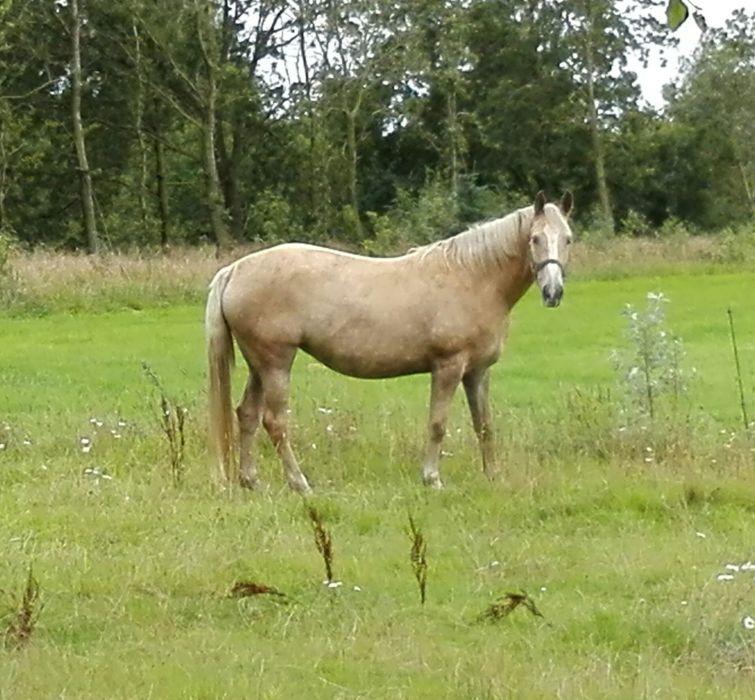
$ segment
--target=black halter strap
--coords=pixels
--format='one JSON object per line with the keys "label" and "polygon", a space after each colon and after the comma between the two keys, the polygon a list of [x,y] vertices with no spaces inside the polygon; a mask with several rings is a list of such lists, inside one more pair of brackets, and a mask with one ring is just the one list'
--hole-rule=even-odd
{"label": "black halter strap", "polygon": [[561,269],[562,276],[565,280],[566,276],[566,272],[562,264],[558,259],[548,258],[534,265],[534,269],[536,274],[540,272],[546,265],[551,264],[555,264]]}

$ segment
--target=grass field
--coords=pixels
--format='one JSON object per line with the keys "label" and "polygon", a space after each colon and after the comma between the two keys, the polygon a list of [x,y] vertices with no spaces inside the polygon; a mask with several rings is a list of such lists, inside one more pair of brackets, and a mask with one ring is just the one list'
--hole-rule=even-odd
{"label": "grass field", "polygon": [[[212,481],[204,441],[202,307],[193,304],[110,312],[0,318],[0,579],[4,631],[12,622],[31,562],[44,604],[29,642],[21,648],[0,650],[0,698],[252,698],[752,697],[755,693],[755,633],[742,620],[755,612],[755,571],[725,569],[755,559],[755,443],[742,430],[725,308],[731,307],[737,321],[746,395],[755,414],[755,275],[751,273],[685,274],[570,282],[563,307],[546,311],[531,292],[515,310],[508,348],[495,371],[492,392],[504,477],[492,486],[483,479],[462,396],[457,396],[441,471],[449,488],[439,493],[422,489],[418,474],[428,388],[426,376],[370,383],[342,378],[300,355],[295,370],[292,405],[296,449],[317,490],[313,502],[333,537],[336,589],[323,586],[324,571],[301,498],[289,492],[266,440],[260,440],[265,491],[222,493]],[[648,290],[667,294],[670,326],[684,338],[689,363],[698,370],[681,418],[659,430],[623,438],[613,417],[611,349],[622,344],[623,304],[642,305]],[[158,428],[156,391],[143,374],[142,360],[157,373],[170,396],[189,408],[185,481],[177,488],[171,482],[165,439]],[[428,542],[428,602],[422,607],[409,561],[408,513],[412,513]],[[506,592],[521,590],[532,596],[544,618],[520,608],[496,623],[477,619],[488,604]],[[270,596],[229,599],[230,586],[241,578],[273,586],[289,595],[286,602]]]}

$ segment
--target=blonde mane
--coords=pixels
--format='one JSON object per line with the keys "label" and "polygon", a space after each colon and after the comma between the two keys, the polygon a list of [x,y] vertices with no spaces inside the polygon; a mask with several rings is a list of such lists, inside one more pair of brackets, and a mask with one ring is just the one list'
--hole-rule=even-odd
{"label": "blonde mane", "polygon": [[421,261],[432,255],[439,254],[447,264],[476,269],[489,267],[493,265],[501,267],[508,259],[517,257],[521,252],[522,230],[528,229],[533,211],[531,206],[513,212],[502,218],[476,224],[464,231],[451,237],[411,249],[408,254],[417,254]]}

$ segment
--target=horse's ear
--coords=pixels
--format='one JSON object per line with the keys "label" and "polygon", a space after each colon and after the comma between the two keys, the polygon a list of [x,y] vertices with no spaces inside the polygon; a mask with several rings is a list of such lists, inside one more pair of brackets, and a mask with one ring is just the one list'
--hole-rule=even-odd
{"label": "horse's ear", "polygon": [[568,217],[572,210],[574,204],[574,200],[572,192],[567,190],[564,194],[561,200],[560,204],[560,208],[563,214]]}
{"label": "horse's ear", "polygon": [[534,211],[535,215],[539,215],[543,213],[545,204],[547,200],[546,197],[545,192],[541,190],[537,194],[534,201]]}

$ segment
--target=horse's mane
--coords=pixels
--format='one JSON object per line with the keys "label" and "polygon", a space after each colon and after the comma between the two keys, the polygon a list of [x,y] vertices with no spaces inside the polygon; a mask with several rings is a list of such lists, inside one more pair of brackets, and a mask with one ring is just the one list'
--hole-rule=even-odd
{"label": "horse's mane", "polygon": [[513,212],[502,218],[476,224],[464,231],[451,237],[411,249],[408,253],[419,255],[421,260],[433,255],[440,254],[447,264],[470,268],[484,268],[492,265],[501,266],[509,259],[516,257],[521,253],[521,236],[522,228],[527,225],[532,215],[532,206]]}

